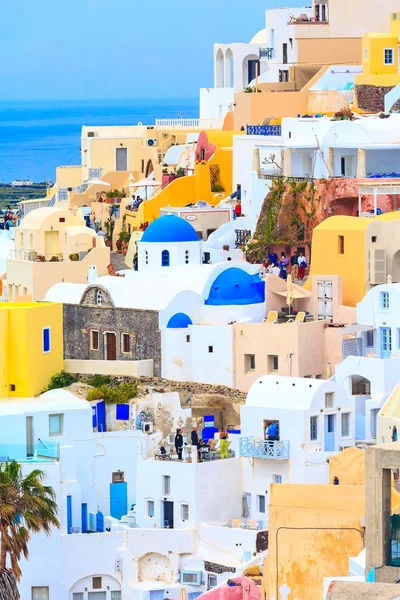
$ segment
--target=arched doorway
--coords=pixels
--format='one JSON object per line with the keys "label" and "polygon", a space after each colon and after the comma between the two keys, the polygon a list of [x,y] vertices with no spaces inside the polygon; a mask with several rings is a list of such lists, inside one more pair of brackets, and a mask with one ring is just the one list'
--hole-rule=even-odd
{"label": "arched doorway", "polygon": [[151,159],[149,159],[146,166],[145,174],[145,178],[149,177],[153,172],[154,171],[154,167]]}
{"label": "arched doorway", "polygon": [[220,88],[224,87],[224,60],[223,53],[221,48],[219,48],[216,54],[215,61],[215,87]]}
{"label": "arched doorway", "polygon": [[392,270],[391,268],[392,282],[395,283],[399,283],[400,281],[400,250],[398,250],[394,255],[392,261]]}
{"label": "arched doorway", "polygon": [[360,374],[351,376],[350,391],[352,396],[355,396],[355,438],[358,440],[363,441],[367,439],[366,417],[366,402],[371,396],[371,382]]}
{"label": "arched doorway", "polygon": [[225,78],[224,83],[224,87],[231,88],[229,87],[234,87],[234,70],[233,53],[231,48],[227,48],[225,55],[225,59],[224,74]]}
{"label": "arched doorway", "polygon": [[256,77],[260,75],[260,61],[258,55],[252,54],[245,57],[243,61],[243,87],[247,87]]}

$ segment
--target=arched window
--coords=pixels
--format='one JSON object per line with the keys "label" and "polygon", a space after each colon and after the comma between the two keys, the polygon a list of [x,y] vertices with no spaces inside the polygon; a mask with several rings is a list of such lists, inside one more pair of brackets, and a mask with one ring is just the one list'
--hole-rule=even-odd
{"label": "arched window", "polygon": [[145,254],[145,263],[147,266],[149,262],[148,259],[148,252],[146,249]]}
{"label": "arched window", "polygon": [[96,299],[96,303],[99,307],[100,306],[103,304],[103,294],[101,290],[97,290]]}
{"label": "arched window", "polygon": [[162,261],[161,263],[163,267],[171,265],[170,264],[170,257],[169,252],[168,250],[164,250],[163,252],[162,250]]}
{"label": "arched window", "polygon": [[185,264],[189,264],[189,258],[190,252],[191,251],[187,250],[185,252]]}

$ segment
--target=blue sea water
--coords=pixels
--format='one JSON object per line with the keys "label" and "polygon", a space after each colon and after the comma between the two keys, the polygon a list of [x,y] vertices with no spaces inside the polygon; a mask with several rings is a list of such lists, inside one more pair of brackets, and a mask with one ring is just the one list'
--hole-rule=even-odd
{"label": "blue sea water", "polygon": [[7,183],[15,179],[29,179],[35,182],[54,180],[56,167],[63,165],[76,165],[81,163],[80,150],[80,134],[83,125],[135,125],[139,122],[154,126],[156,118],[178,118],[181,113],[184,118],[198,118],[198,99],[139,99],[126,100],[26,102],[0,102],[0,183]]}

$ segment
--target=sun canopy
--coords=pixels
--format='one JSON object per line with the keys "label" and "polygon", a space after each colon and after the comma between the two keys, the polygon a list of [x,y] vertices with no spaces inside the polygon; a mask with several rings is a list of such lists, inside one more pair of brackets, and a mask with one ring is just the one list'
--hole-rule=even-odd
{"label": "sun canopy", "polygon": [[367,325],[359,324],[355,323],[347,326],[342,329],[339,330],[338,333],[342,334],[359,333],[371,330],[375,329],[374,328],[374,327]]}
{"label": "sun canopy", "polygon": [[147,178],[136,182],[136,181],[129,184],[128,187],[148,187],[159,186],[163,185],[161,183],[149,178]]}
{"label": "sun canopy", "polygon": [[[312,293],[308,291],[293,285],[293,287],[291,291],[291,297],[294,299],[301,299],[308,298],[312,296]],[[274,291],[274,294],[275,293],[286,298],[288,293],[287,290],[283,290],[285,291]]]}

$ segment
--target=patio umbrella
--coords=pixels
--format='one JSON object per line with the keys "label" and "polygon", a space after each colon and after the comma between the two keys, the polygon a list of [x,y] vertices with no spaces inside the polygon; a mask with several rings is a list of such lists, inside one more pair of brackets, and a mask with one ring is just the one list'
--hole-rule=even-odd
{"label": "patio umbrella", "polygon": [[145,188],[146,196],[146,201],[147,199],[147,189],[150,187],[155,187],[163,185],[161,183],[149,178],[145,178],[147,179],[139,180],[139,181],[128,184],[129,189],[130,188],[139,188],[143,187]]}
{"label": "patio umbrella", "polygon": [[289,309],[289,315],[291,314],[290,309],[293,303],[294,298],[293,289],[292,277],[291,274],[288,274],[286,284],[287,288],[286,293],[286,304],[288,305]]}
{"label": "patio umbrella", "polygon": [[188,595],[186,587],[181,586],[180,595],[179,600],[188,600]]}

